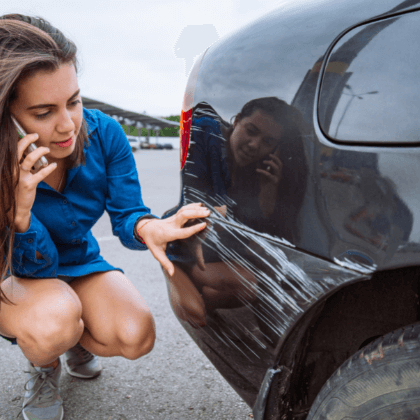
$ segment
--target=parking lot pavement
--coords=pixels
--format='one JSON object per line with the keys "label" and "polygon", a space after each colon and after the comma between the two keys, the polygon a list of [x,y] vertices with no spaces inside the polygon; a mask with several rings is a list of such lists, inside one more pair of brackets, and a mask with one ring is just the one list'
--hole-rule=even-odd
{"label": "parking lot pavement", "polygon": [[[251,410],[223,379],[192,341],[175,318],[169,305],[164,278],[158,264],[149,253],[126,250],[112,234],[109,219],[106,213],[93,228],[95,237],[99,239],[102,254],[110,263],[123,268],[127,276],[143,295],[155,318],[157,333],[155,348],[150,354],[136,361],[131,361],[121,358],[102,358],[103,372],[99,378],[92,380],[80,380],[63,373],[61,383],[61,392],[65,406],[65,420],[178,420],[182,419],[245,420],[250,418]],[[165,151],[140,150],[134,153],[138,169],[144,201],[158,217],[166,210],[177,204],[179,193],[179,150]],[[17,346],[12,346],[5,340],[0,339],[0,420],[15,419],[22,404],[25,360]]]}

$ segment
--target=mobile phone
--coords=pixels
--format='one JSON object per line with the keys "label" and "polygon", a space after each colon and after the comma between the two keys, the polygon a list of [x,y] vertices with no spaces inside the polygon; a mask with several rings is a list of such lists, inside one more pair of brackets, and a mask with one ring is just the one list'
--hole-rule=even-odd
{"label": "mobile phone", "polygon": [[279,145],[277,145],[272,152],[271,152],[261,160],[261,168],[268,172],[272,173],[272,169],[271,165],[265,165],[263,162],[263,161],[268,160],[270,160],[270,154],[274,154],[277,155],[279,150]]}
{"label": "mobile phone", "polygon": [[[48,162],[45,156],[41,156],[41,158],[35,162],[34,166],[35,170],[38,170],[44,167],[48,166]],[[27,135],[27,134],[20,124],[16,120],[13,115],[11,117],[14,124],[18,132],[20,138],[22,138]],[[35,151],[37,147],[34,143],[31,143],[28,147],[27,149],[28,153]]]}

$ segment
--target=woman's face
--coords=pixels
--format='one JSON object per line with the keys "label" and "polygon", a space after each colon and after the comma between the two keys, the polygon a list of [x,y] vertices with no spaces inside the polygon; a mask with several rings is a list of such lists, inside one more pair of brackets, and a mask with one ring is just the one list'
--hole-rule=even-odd
{"label": "woman's face", "polygon": [[17,97],[13,102],[10,108],[12,113],[28,134],[37,133],[40,138],[34,143],[38,146],[47,146],[51,152],[45,156],[50,163],[68,157],[74,151],[77,138],[83,119],[83,111],[75,67],[72,63],[62,65],[54,72],[40,71],[23,80],[17,87]]}
{"label": "woman's face", "polygon": [[261,160],[271,153],[280,140],[283,130],[282,126],[277,123],[273,118],[262,111],[256,110],[249,116],[235,121],[233,125],[234,129],[230,137],[230,147],[234,161],[238,166],[242,167]]}

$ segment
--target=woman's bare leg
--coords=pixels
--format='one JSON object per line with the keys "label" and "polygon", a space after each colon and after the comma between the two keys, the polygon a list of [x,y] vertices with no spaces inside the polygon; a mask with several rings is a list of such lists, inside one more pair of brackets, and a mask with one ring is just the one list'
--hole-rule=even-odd
{"label": "woman's bare leg", "polygon": [[82,346],[93,353],[102,357],[119,356],[134,360],[152,351],[155,339],[155,327],[153,318],[145,301],[131,282],[119,270],[110,272],[96,273],[82,277],[69,283],[80,299],[83,309],[82,318],[86,327],[80,341]]}
{"label": "woman's bare leg", "polygon": [[83,332],[82,309],[81,303],[75,292],[65,283],[56,279],[42,279],[38,280],[14,278],[10,277],[0,285],[5,294],[15,305],[1,302],[0,317],[0,334],[17,339],[17,343],[28,360],[36,366],[44,366],[52,363],[63,353],[78,342]]}

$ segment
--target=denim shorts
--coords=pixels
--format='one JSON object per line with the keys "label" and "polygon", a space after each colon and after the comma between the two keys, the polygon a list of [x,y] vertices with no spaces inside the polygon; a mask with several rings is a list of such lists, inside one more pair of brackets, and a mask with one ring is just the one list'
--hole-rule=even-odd
{"label": "denim shorts", "polygon": [[[67,276],[57,276],[58,279],[63,281],[67,283],[68,284],[72,281],[76,279],[77,279],[77,277]],[[11,344],[17,345],[16,338],[11,338],[0,335],[0,337],[1,337],[11,342]]]}

